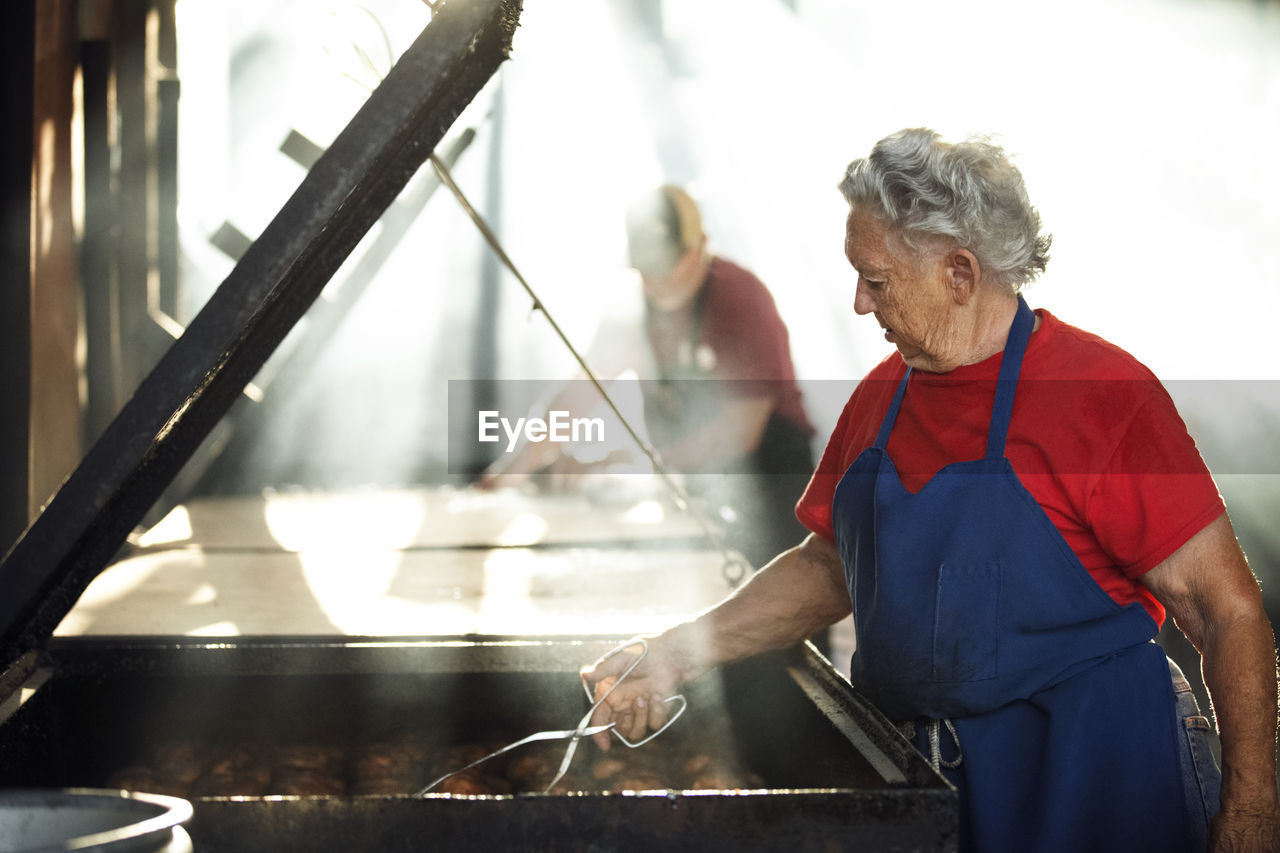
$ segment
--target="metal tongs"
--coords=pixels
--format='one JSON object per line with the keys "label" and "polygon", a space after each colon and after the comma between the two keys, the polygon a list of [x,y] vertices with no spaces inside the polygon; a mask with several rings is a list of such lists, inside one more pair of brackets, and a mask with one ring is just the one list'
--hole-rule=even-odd
{"label": "metal tongs", "polygon": [[[618,654],[637,645],[641,647],[640,653],[617,678],[614,684],[610,686],[598,700],[594,700],[592,692],[585,679],[582,680],[583,687],[589,701],[595,701],[585,716],[582,725],[589,721],[595,710],[647,656],[649,648],[646,639],[637,637],[611,650],[597,660],[597,664],[609,659]],[[626,746],[633,749],[648,743],[664,732],[683,714],[687,707],[687,701],[683,695],[678,694],[664,699],[664,704],[679,703],[679,707],[663,726],[642,739],[634,742],[615,730],[613,734]],[[614,723],[594,728],[600,730],[612,728]],[[584,735],[592,735],[595,731],[584,731]]]}
{"label": "metal tongs", "polygon": [[613,735],[626,746],[633,749],[645,745],[664,732],[683,714],[687,707],[687,701],[683,695],[678,694],[663,700],[667,704],[678,703],[679,707],[663,726],[640,740],[632,741],[616,730],[616,722],[594,726],[590,726],[590,721],[596,710],[648,655],[648,642],[642,638],[636,638],[617,647],[602,656],[597,664],[639,644],[642,650],[598,700],[594,698],[584,678],[582,684],[589,700],[595,700],[574,729],[537,732],[488,754],[462,767],[440,776],[417,792],[414,796],[424,796],[446,779],[466,771],[493,758],[527,744],[540,741],[568,739],[569,744],[556,774],[542,791],[549,792],[565,775],[571,763],[580,740],[611,729]]}

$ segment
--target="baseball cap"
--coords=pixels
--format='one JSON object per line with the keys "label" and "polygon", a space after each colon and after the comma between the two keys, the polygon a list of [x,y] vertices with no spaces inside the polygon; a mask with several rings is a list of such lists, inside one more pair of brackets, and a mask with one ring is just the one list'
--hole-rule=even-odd
{"label": "baseball cap", "polygon": [[668,272],[688,249],[696,247],[703,236],[702,221],[697,205],[683,189],[673,185],[663,185],[641,196],[628,209],[626,218],[629,258],[631,264],[644,276],[658,276]]}

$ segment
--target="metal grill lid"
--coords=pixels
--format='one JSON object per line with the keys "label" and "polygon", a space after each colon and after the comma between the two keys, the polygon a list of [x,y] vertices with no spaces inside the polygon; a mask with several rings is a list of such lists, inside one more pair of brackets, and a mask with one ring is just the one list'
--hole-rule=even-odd
{"label": "metal grill lid", "polygon": [[320,159],[184,332],[151,372],[53,498],[0,563],[0,664],[7,667],[27,652],[45,645],[54,629],[112,557],[358,243],[428,157],[459,114],[509,55],[522,0],[455,0],[439,6],[431,21]]}

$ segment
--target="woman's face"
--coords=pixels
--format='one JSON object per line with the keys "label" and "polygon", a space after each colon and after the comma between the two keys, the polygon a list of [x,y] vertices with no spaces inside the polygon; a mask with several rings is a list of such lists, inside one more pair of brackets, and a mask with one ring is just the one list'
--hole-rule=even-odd
{"label": "woman's face", "polygon": [[845,254],[858,275],[854,304],[855,313],[873,315],[885,332],[885,339],[893,344],[910,367],[933,372],[946,372],[964,362],[961,336],[953,323],[954,304],[942,253],[925,250],[916,253],[897,240],[891,246],[886,226],[869,213],[855,208],[850,211],[846,226]]}

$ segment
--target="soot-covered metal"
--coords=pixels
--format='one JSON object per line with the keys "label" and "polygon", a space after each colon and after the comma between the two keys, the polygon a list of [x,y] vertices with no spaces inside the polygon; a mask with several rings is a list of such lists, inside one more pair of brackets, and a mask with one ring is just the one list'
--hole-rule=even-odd
{"label": "soot-covered metal", "polygon": [[[109,787],[124,774],[149,772],[150,787],[187,796],[196,806],[190,832],[198,851],[380,850],[519,848],[532,850],[781,849],[941,851],[954,849],[957,808],[954,790],[808,646],[731,665],[688,686],[689,711],[666,734],[632,753],[618,747],[607,755],[639,784],[615,778],[596,747],[584,743],[564,784],[543,794],[546,775],[514,783],[509,774],[529,763],[523,747],[485,771],[491,786],[484,794],[434,793],[415,798],[416,788],[461,759],[460,744],[483,750],[545,728],[571,728],[586,708],[576,675],[580,663],[608,650],[616,641],[597,638],[392,640],[248,638],[206,643],[191,638],[55,639],[20,704],[12,701],[0,729],[0,786]],[[326,793],[285,793],[300,764],[325,768]],[[564,742],[544,748],[545,766],[558,763]],[[697,774],[710,765],[717,769],[702,788]]]}

